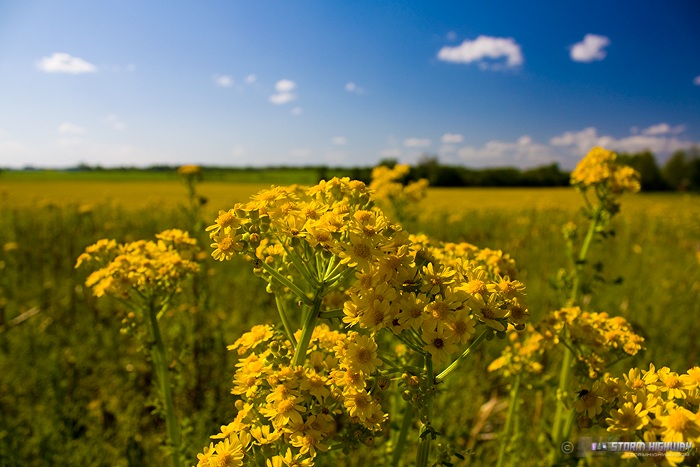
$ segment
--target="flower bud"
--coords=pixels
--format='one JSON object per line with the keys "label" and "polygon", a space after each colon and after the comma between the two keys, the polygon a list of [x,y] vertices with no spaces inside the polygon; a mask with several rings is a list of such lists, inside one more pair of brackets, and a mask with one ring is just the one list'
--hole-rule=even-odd
{"label": "flower bud", "polygon": [[382,390],[386,390],[390,387],[391,383],[391,379],[389,377],[385,376],[379,376],[377,380],[378,387]]}

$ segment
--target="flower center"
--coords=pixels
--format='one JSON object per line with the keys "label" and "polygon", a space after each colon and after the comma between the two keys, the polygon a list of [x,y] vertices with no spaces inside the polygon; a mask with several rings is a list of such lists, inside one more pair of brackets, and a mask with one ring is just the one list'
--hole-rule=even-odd
{"label": "flower center", "polygon": [[356,355],[357,361],[362,364],[363,364],[367,363],[371,361],[372,355],[371,351],[370,350],[365,348],[360,348],[362,349],[359,349]]}

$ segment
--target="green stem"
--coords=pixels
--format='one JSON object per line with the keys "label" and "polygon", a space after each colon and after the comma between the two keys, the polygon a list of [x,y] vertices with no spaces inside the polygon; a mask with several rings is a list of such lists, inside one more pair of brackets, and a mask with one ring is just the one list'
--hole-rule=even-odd
{"label": "green stem", "polygon": [[[415,351],[421,354],[425,354],[425,351],[421,348],[412,342],[408,338],[408,337],[403,335],[403,333],[401,334],[394,334],[392,333],[396,338]],[[391,333],[392,332],[387,330],[387,332]]]}
{"label": "green stem", "polygon": [[289,249],[283,240],[278,237],[276,238],[282,246],[286,253],[288,257],[292,262],[295,267],[308,283],[315,287],[319,284],[317,280],[313,277],[302,258],[298,254],[294,248]]}
{"label": "green stem", "polygon": [[442,382],[450,373],[454,371],[459,364],[469,356],[469,354],[479,347],[486,337],[487,333],[494,332],[489,328],[482,332],[466,350],[451,364],[448,367],[435,377],[435,384]]}
{"label": "green stem", "polygon": [[336,309],[332,310],[322,311],[319,314],[319,318],[325,319],[342,318],[345,316],[343,309]]}
{"label": "green stem", "polygon": [[[434,394],[434,391],[427,394],[427,405],[425,412],[424,420],[421,420],[422,424],[421,433],[421,441],[419,447],[416,464],[417,467],[427,467],[429,459],[431,443],[433,438],[433,433],[429,432],[431,428],[432,410]],[[428,353],[424,355],[425,365],[428,381],[432,382],[434,378],[432,360],[432,355]],[[434,389],[434,385],[431,387]]]}
{"label": "green stem", "polygon": [[272,267],[263,261],[261,263],[263,269],[267,272],[279,282],[283,285],[290,289],[301,301],[308,306],[312,306],[313,302],[300,288]]}
{"label": "green stem", "polygon": [[150,347],[151,357],[160,387],[161,395],[165,408],[165,417],[168,440],[173,450],[172,455],[173,467],[181,467],[180,453],[181,439],[180,431],[174,408],[172,392],[170,385],[168,364],[167,362],[164,343],[158,324],[156,307],[151,303],[148,310],[149,320]]}
{"label": "green stem", "polygon": [[395,467],[399,466],[405,446],[408,433],[412,423],[414,412],[413,407],[408,403],[405,408],[402,423],[398,437],[393,447],[391,466]]}
{"label": "green stem", "polygon": [[506,451],[510,444],[508,439],[513,422],[515,417],[516,407],[518,403],[518,395],[520,383],[520,375],[516,375],[510,391],[510,396],[508,412],[502,436],[498,461],[497,467],[501,467],[505,459]]}
{"label": "green stem", "polygon": [[275,300],[276,304],[285,332],[293,347],[296,348],[297,343],[288,318],[282,299],[275,293]]}
{"label": "green stem", "polygon": [[571,371],[573,364],[573,352],[566,346],[560,373],[559,383],[557,391],[557,407],[554,422],[552,426],[551,438],[554,444],[552,454],[552,464],[556,463],[561,452],[560,447],[564,437],[569,434],[564,429],[564,421],[567,408],[564,402],[565,392],[568,388],[571,375]]}
{"label": "green stem", "polygon": [[322,296],[323,284],[318,290],[312,304],[311,308],[306,315],[303,325],[300,339],[294,353],[292,364],[294,366],[302,365],[306,358],[306,354],[315,326],[316,321],[319,317],[322,300]]}
{"label": "green stem", "polygon": [[579,255],[573,269],[574,275],[569,303],[570,306],[575,306],[578,299],[581,272],[597,228],[603,211],[602,205],[595,208],[587,233],[580,250]]}

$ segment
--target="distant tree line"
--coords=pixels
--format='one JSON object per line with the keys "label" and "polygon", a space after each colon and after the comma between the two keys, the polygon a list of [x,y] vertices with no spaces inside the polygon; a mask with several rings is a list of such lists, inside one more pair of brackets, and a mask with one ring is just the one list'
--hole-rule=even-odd
{"label": "distant tree line", "polygon": [[[564,171],[556,163],[529,169],[520,169],[512,167],[475,169],[462,166],[441,164],[437,156],[424,155],[405,178],[404,182],[414,181],[423,178],[427,179],[431,186],[442,187],[548,187],[569,185],[570,172]],[[700,191],[700,148],[694,147],[687,150],[677,150],[661,167],[652,151],[618,154],[618,160],[636,169],[641,175],[642,191]],[[316,166],[233,167],[203,166],[206,180],[227,180],[227,175],[234,173],[256,174],[255,180],[260,181],[266,180],[274,172],[279,179],[279,173],[286,174],[285,179],[298,179],[295,183],[308,183],[337,176],[346,176],[369,183],[371,179],[372,167],[331,167],[320,165]],[[172,173],[175,178],[177,166],[167,165],[156,165],[141,169],[133,167],[107,168],[83,164],[66,170],[73,171],[143,171]],[[399,162],[394,159],[383,159],[379,164],[392,167]],[[23,170],[41,170],[33,167],[27,167]]]}
{"label": "distant tree line", "polygon": [[[476,169],[461,166],[441,165],[436,156],[423,156],[407,177],[407,181],[425,178],[429,181],[431,186],[452,187],[475,186],[481,187],[488,186],[521,187],[567,186],[569,182],[570,172],[562,171],[557,163],[524,170],[511,167]],[[656,157],[649,151],[634,153],[618,153],[618,160],[636,169],[640,173],[642,191],[666,191],[670,190],[687,191],[700,191],[700,148],[694,147],[688,150],[679,150],[673,153],[663,166],[659,166]],[[391,159],[380,161],[380,164],[394,166],[398,161]]]}
{"label": "distant tree line", "polygon": [[634,154],[618,154],[619,160],[635,168],[641,175],[642,190],[647,191],[669,190],[688,191],[700,191],[700,148],[694,147],[688,150],[679,150],[673,153],[663,166],[659,166],[655,157],[650,151],[646,151]]}

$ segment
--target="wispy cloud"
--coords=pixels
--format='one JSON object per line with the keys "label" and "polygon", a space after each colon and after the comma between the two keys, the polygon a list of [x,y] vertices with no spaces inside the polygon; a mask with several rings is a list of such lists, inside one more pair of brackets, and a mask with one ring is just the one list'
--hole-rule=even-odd
{"label": "wispy cloud", "polygon": [[360,95],[364,94],[364,89],[353,82],[347,82],[344,87],[345,91],[358,95]]}
{"label": "wispy cloud", "polygon": [[[455,63],[478,63],[482,69],[490,68],[492,69],[511,68],[515,68],[523,64],[524,60],[520,45],[512,38],[504,38],[479,35],[475,40],[466,40],[457,46],[444,46],[438,53],[438,59],[448,62]],[[504,60],[493,63],[502,59]]]}
{"label": "wispy cloud", "polygon": [[286,79],[282,79],[276,83],[275,88],[277,92],[269,97],[269,101],[274,104],[279,105],[285,104],[290,102],[296,99],[296,95],[292,92],[296,87],[296,82]]}
{"label": "wispy cloud", "polygon": [[464,146],[454,151],[455,146],[449,144],[449,150],[440,150],[440,156],[454,162],[460,162],[471,166],[490,167],[508,166],[531,167],[556,162],[571,170],[579,160],[595,146],[600,146],[621,153],[636,153],[648,150],[662,158],[680,149],[689,149],[700,142],[681,139],[679,135],[686,128],[682,125],[671,126],[664,122],[650,127],[635,134],[633,130],[630,134],[619,137],[602,134],[593,126],[581,130],[567,131],[553,137],[546,142],[537,142],[526,134],[514,141],[492,140],[487,142],[482,146]]}
{"label": "wispy cloud", "polygon": [[533,141],[531,137],[527,135],[523,135],[514,142],[495,140],[487,142],[484,146],[480,147],[467,146],[460,149],[457,153],[462,162],[472,165],[483,166],[506,166],[510,165],[525,166],[529,166],[543,164],[551,161],[557,157],[552,149],[542,144]]}
{"label": "wispy cloud", "polygon": [[104,120],[109,126],[115,130],[123,130],[126,128],[126,124],[115,114],[112,113],[107,115]]}
{"label": "wispy cloud", "polygon": [[604,36],[592,34],[586,34],[583,40],[571,46],[570,53],[571,59],[578,62],[586,62],[599,61],[605,59],[607,52],[603,49],[610,44],[609,38]]}
{"label": "wispy cloud", "polygon": [[689,148],[699,143],[693,141],[681,140],[678,136],[684,129],[683,125],[671,127],[663,123],[648,128],[640,134],[633,134],[619,138],[607,135],[599,135],[597,129],[592,126],[579,131],[570,131],[551,138],[550,145],[557,147],[574,149],[573,156],[580,157],[589,151],[593,146],[601,146],[616,151],[634,153],[648,150],[658,155],[667,155],[677,150]]}
{"label": "wispy cloud", "polygon": [[292,115],[297,116],[302,115],[303,111],[303,109],[302,108],[297,106],[297,107],[292,108],[290,112]]}
{"label": "wispy cloud", "polygon": [[430,139],[422,138],[416,138],[415,137],[404,140],[404,146],[408,148],[424,148],[430,146],[432,143]]}
{"label": "wispy cloud", "polygon": [[81,58],[72,56],[66,53],[55,53],[48,57],[43,57],[36,63],[36,67],[40,70],[47,73],[68,73],[72,74],[93,73],[97,71],[97,67],[94,65]]}
{"label": "wispy cloud", "polygon": [[343,146],[347,144],[347,138],[342,136],[335,136],[337,137],[333,137],[331,141],[333,145],[338,146]]}
{"label": "wispy cloud", "polygon": [[257,80],[257,76],[254,74],[249,74],[244,78],[244,82],[247,84],[254,84]]}
{"label": "wispy cloud", "polygon": [[666,123],[659,123],[659,124],[651,126],[641,131],[643,135],[656,135],[673,134],[673,135],[682,133],[685,129],[685,125],[678,125],[673,127]]}
{"label": "wispy cloud", "polygon": [[233,85],[234,81],[232,77],[228,75],[214,75],[214,80],[217,86],[227,88]]}
{"label": "wispy cloud", "polygon": [[463,135],[454,133],[447,133],[443,135],[441,139],[442,143],[447,144],[456,144],[461,143],[465,140],[464,139]]}
{"label": "wispy cloud", "polygon": [[79,126],[69,122],[65,122],[60,124],[58,128],[58,132],[63,135],[74,135],[72,136],[82,135],[86,132],[85,128]]}
{"label": "wispy cloud", "polygon": [[694,78],[693,83],[695,85],[700,86],[700,75],[699,75]]}

